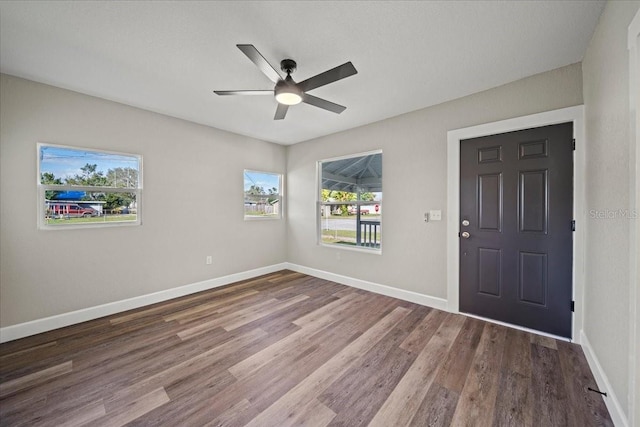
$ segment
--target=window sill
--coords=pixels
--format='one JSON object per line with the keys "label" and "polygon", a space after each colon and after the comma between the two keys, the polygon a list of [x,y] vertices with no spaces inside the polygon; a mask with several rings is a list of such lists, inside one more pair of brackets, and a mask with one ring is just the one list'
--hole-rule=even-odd
{"label": "window sill", "polygon": [[372,254],[377,255],[382,255],[382,248],[369,248],[365,247],[351,246],[336,244],[329,244],[320,242],[319,245],[320,246],[333,249],[343,250],[355,252]]}
{"label": "window sill", "polygon": [[280,220],[283,218],[280,216],[275,216],[271,217],[267,216],[245,216],[244,219],[246,221],[265,221],[276,220]]}
{"label": "window sill", "polygon": [[49,231],[86,229],[108,228],[115,227],[127,227],[140,226],[142,225],[141,221],[124,221],[120,222],[116,221],[112,221],[114,222],[102,223],[69,224],[53,225],[42,224],[38,226],[39,230]]}

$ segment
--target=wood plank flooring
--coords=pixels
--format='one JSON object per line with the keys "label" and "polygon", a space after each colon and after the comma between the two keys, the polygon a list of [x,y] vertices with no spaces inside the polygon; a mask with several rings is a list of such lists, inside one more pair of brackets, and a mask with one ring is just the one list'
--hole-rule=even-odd
{"label": "wood plank flooring", "polygon": [[574,345],[348,287],[288,270],[0,345],[0,426],[258,426],[608,426],[612,423],[601,396],[586,388],[597,388],[580,346]]}

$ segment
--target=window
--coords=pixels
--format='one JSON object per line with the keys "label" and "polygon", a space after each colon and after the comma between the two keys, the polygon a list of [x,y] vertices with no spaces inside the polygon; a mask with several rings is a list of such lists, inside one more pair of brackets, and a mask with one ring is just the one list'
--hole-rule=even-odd
{"label": "window", "polygon": [[142,188],[142,158],[138,155],[118,153],[45,144],[38,144],[38,185],[39,227],[46,229],[76,227],[106,226],[130,224],[136,225],[140,224],[140,203]]}
{"label": "window", "polygon": [[244,170],[244,219],[277,219],[282,217],[282,176],[281,174]]}
{"label": "window", "polygon": [[346,157],[326,160],[318,162],[319,185],[318,192],[318,209],[319,243],[325,245],[333,245],[346,248],[361,249],[380,252],[382,243],[381,235],[382,199],[382,152],[378,151]]}

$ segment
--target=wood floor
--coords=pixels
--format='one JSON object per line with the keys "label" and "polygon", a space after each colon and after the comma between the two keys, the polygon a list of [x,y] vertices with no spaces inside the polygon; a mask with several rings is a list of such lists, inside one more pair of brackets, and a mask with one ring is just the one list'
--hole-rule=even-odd
{"label": "wood floor", "polygon": [[597,387],[579,346],[386,297],[288,271],[282,272],[0,345],[0,425],[5,426],[279,426],[448,426],[572,426],[613,425],[601,397],[587,389]]}

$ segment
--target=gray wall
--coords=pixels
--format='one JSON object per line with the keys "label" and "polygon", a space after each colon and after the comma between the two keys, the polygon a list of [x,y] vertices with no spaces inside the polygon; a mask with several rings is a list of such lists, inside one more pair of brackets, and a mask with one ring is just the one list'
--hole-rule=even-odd
{"label": "gray wall", "polygon": [[[0,323],[3,327],[146,294],[285,261],[379,283],[435,297],[446,298],[445,220],[426,224],[422,221],[425,210],[441,208],[446,216],[446,134],[448,130],[582,103],[581,66],[575,64],[441,105],[286,148],[152,113],[104,100],[4,75],[0,79],[0,143],[0,221],[2,236],[0,243]],[[144,211],[142,227],[45,231],[36,229],[36,145],[37,141],[143,154],[144,158]],[[384,149],[384,248],[382,256],[344,251],[338,261],[335,249],[316,246],[315,211],[315,162],[320,159],[379,148]],[[242,172],[244,168],[287,173],[287,221],[244,221],[242,217]],[[205,255],[214,255],[214,265],[204,265]]]}
{"label": "gray wall", "polygon": [[[4,75],[0,79],[0,231],[0,323],[2,327],[155,292],[286,261],[286,221],[243,221],[243,168],[285,173],[286,148],[69,91]],[[137,227],[44,231],[36,229],[36,145],[38,141],[142,154],[144,163],[143,226]],[[213,265],[205,265],[206,255],[213,255]]]}
{"label": "gray wall", "polygon": [[[582,77],[580,64],[574,64],[450,102],[289,147],[287,163],[288,183],[288,260],[293,263],[436,297],[446,298],[446,254],[447,156],[447,131],[484,123],[582,104]],[[383,149],[383,255],[341,250],[316,244],[315,208],[316,160],[366,151]],[[443,210],[443,221],[424,223],[424,212],[433,209]]]}
{"label": "gray wall", "polygon": [[[629,273],[630,222],[627,218],[595,219],[588,212],[629,208],[631,180],[629,121],[627,27],[639,7],[639,2],[608,2],[582,63],[547,72],[447,103],[289,147],[283,147],[80,94],[4,75],[0,76],[0,324],[3,327],[111,302],[286,261],[440,298],[446,298],[446,135],[449,130],[581,104],[586,106],[587,229],[585,303],[585,333],[624,410],[629,417],[630,358]],[[144,224],[139,227],[53,231],[41,231],[36,228],[36,145],[37,141],[143,154],[144,158]],[[384,150],[384,247],[382,255],[340,250],[316,245],[316,160],[373,150]],[[242,172],[244,168],[287,173],[287,220],[244,222],[242,208]],[[431,209],[442,209],[443,221],[424,224],[423,213]],[[205,255],[214,255],[214,265],[205,265]]]}
{"label": "gray wall", "polygon": [[630,317],[629,312],[630,284],[630,219],[622,216],[603,219],[594,218],[590,211],[603,212],[630,209],[630,163],[632,150],[629,133],[630,125],[629,102],[629,54],[627,48],[627,29],[639,6],[640,2],[609,2],[604,10],[583,61],[584,94],[586,118],[587,157],[587,225],[585,307],[585,333],[623,409],[629,418],[629,389]]}
{"label": "gray wall", "polygon": [[[0,326],[7,326],[142,295],[286,261],[434,297],[446,298],[446,137],[449,130],[581,104],[584,96],[587,118],[587,249],[585,296],[585,333],[620,402],[628,415],[629,362],[629,268],[630,226],[628,218],[594,219],[588,212],[629,208],[630,177],[629,144],[628,53],[626,49],[626,28],[640,5],[636,2],[610,2],[604,11],[583,62],[523,79],[497,88],[376,123],[288,147],[279,146],[73,92],[4,75],[0,79]],[[52,143],[143,154],[144,160],[143,226],[44,232],[36,228],[36,142]],[[374,150],[383,149],[384,190],[383,221],[384,244],[382,256],[316,245],[316,160]],[[244,222],[242,207],[242,172],[244,168],[286,173],[286,220]],[[442,209],[443,221],[424,224],[423,214],[430,209]],[[205,265],[205,255],[214,255],[214,265]]]}

